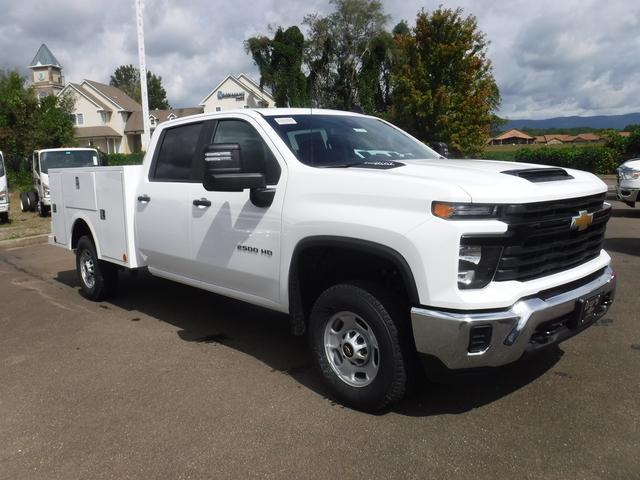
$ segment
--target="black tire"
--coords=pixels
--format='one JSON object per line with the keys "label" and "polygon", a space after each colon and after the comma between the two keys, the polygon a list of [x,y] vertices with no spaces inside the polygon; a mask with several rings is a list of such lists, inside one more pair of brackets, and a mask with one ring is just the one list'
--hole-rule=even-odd
{"label": "black tire", "polygon": [[[76,250],[76,269],[82,292],[85,297],[93,301],[101,301],[107,299],[117,291],[118,271],[116,266],[110,263],[98,260],[95,247],[91,237],[84,236],[79,239]],[[91,262],[92,267],[89,273],[86,261]],[[83,266],[86,272],[83,275]]]}
{"label": "black tire", "polygon": [[36,210],[39,216],[42,217],[47,217],[49,213],[49,210],[47,206],[46,206],[41,202],[37,202],[37,206]]}
{"label": "black tire", "polygon": [[4,212],[0,213],[0,223],[9,223],[9,213],[7,212]]}
{"label": "black tire", "polygon": [[28,199],[29,211],[35,211],[37,206],[38,199],[36,193],[32,191],[26,193]]}
{"label": "black tire", "polygon": [[22,212],[26,212],[30,210],[29,200],[26,192],[21,192],[20,195],[20,204],[21,210]]}
{"label": "black tire", "polygon": [[[366,411],[379,411],[402,399],[406,393],[410,352],[408,344],[402,339],[407,319],[402,307],[398,302],[387,296],[383,289],[375,285],[339,284],[329,288],[320,295],[313,306],[309,322],[309,341],[314,361],[331,392],[341,403]],[[363,339],[351,336],[360,329],[363,334],[368,357],[363,367],[351,366],[356,357],[351,347],[344,350],[349,338]],[[377,358],[377,368],[371,378],[362,371]],[[348,370],[362,368],[349,379],[345,372],[339,373],[343,363]],[[342,318],[342,312],[349,312],[356,315],[343,323],[343,318],[349,318],[349,314]],[[332,349],[324,345],[338,341],[340,346]],[[355,319],[355,328],[345,326]],[[372,339],[367,337],[366,332],[373,333]],[[349,382],[363,382],[359,385],[354,385]],[[327,341],[327,334],[333,341]]]}

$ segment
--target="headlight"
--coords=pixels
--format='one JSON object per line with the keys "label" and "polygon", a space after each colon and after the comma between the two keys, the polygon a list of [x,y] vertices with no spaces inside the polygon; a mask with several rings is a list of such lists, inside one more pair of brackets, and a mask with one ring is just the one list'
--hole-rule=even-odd
{"label": "headlight", "polygon": [[490,283],[494,276],[502,251],[502,246],[486,245],[461,244],[459,248],[458,279],[458,289],[476,289],[483,288]]}
{"label": "headlight", "polygon": [[621,168],[620,171],[620,175],[622,179],[629,180],[640,179],[640,171],[625,168]]}
{"label": "headlight", "polygon": [[469,219],[484,219],[497,218],[499,215],[499,206],[491,204],[456,203],[434,201],[432,204],[432,213],[439,218],[450,220]]}
{"label": "headlight", "polygon": [[6,203],[7,201],[7,192],[6,190],[2,190],[1,192],[0,190],[0,203]]}

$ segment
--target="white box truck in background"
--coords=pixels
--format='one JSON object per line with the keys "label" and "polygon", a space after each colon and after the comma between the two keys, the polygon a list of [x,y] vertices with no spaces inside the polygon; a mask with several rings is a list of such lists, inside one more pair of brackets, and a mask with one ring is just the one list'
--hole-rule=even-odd
{"label": "white box truck in background", "polygon": [[96,149],[90,148],[54,148],[50,149],[34,150],[31,164],[33,180],[34,191],[22,192],[20,196],[21,209],[23,212],[28,211],[37,211],[40,216],[47,216],[50,212],[51,206],[49,180],[48,170],[54,168],[66,168],[96,166],[100,166],[100,158]]}

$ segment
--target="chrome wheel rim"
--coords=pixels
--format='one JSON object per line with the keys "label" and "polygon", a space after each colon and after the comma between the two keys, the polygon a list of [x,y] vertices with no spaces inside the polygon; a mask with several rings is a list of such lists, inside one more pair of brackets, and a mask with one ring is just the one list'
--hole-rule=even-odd
{"label": "chrome wheel rim", "polygon": [[380,363],[380,354],[377,340],[371,328],[364,319],[355,313],[347,311],[343,311],[333,315],[326,324],[324,334],[325,355],[334,373],[344,382],[353,387],[364,387],[372,383],[378,374]]}
{"label": "chrome wheel rim", "polygon": [[80,260],[80,268],[82,279],[87,288],[92,289],[95,284],[95,264],[92,256],[89,251],[85,250],[81,253]]}

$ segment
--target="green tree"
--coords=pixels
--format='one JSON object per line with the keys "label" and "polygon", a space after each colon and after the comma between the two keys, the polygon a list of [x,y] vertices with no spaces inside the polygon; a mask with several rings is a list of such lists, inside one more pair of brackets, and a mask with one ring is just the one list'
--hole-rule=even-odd
{"label": "green tree", "polygon": [[[35,148],[49,148],[74,145],[73,124],[70,115],[74,107],[72,98],[48,96],[38,100],[32,88],[26,85],[26,79],[20,76],[18,72],[12,71],[7,73],[0,71],[0,148],[4,153],[6,158],[13,160],[30,155]],[[16,170],[19,165],[14,162],[11,167]]]}
{"label": "green tree", "polygon": [[382,3],[378,0],[330,0],[335,8],[334,12],[325,17],[315,14],[307,15],[303,21],[309,28],[308,56],[307,61],[311,73],[309,80],[314,102],[321,106],[349,110],[359,104],[365,111],[374,112],[377,98],[384,93],[384,65],[388,58],[388,49],[391,44],[389,35],[385,31],[385,26],[389,18],[384,12]]}
{"label": "green tree", "polygon": [[[130,64],[119,66],[110,77],[110,85],[117,87],[139,103],[141,102],[141,90],[139,69]],[[167,109],[171,108],[167,99],[166,91],[162,85],[162,76],[157,76],[147,69],[147,89],[149,105],[149,109]]]}
{"label": "green tree", "polygon": [[393,121],[424,141],[445,141],[454,149],[466,155],[478,154],[482,151],[495,120],[494,112],[500,101],[499,91],[493,76],[491,63],[486,55],[487,41],[485,35],[479,30],[475,16],[463,17],[461,9],[446,9],[441,7],[430,13],[422,9],[417,15],[416,24],[411,33],[394,36],[396,51],[392,76],[393,104],[390,114]]}
{"label": "green tree", "polygon": [[245,41],[245,49],[252,57],[260,72],[260,88],[266,86],[270,88],[275,99],[276,107],[301,107],[309,105],[309,97],[307,87],[307,80],[302,70],[305,44],[305,40],[303,35],[296,25],[285,30],[280,27],[276,31],[272,40],[266,36],[252,37]]}

